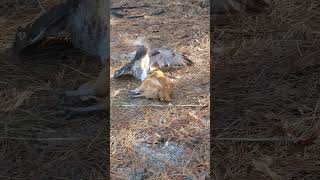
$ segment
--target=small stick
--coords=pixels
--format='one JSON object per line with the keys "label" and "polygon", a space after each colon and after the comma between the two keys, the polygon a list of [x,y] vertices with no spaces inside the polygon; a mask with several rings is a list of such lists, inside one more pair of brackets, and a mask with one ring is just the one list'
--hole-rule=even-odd
{"label": "small stick", "polygon": [[128,16],[127,19],[141,18],[142,18],[146,17],[143,15],[139,15],[137,16]]}
{"label": "small stick", "polygon": [[82,72],[79,70],[73,67],[69,66],[65,64],[62,64],[62,66],[69,68],[75,71],[88,78],[94,79],[94,77],[86,73]]}
{"label": "small stick", "polygon": [[138,6],[129,6],[115,7],[111,8],[111,10],[116,10],[131,9],[139,8],[152,7],[149,5],[142,5]]}
{"label": "small stick", "polygon": [[283,137],[278,137],[280,138],[213,138],[213,140],[220,141],[238,141],[255,142],[291,142],[293,143],[299,141],[296,139],[291,139]]}

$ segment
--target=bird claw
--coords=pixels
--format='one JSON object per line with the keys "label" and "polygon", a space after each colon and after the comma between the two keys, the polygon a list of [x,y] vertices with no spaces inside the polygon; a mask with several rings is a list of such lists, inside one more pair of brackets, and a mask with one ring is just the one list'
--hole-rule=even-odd
{"label": "bird claw", "polygon": [[141,93],[141,92],[135,89],[133,90],[129,90],[129,94],[133,96],[136,95],[140,95]]}

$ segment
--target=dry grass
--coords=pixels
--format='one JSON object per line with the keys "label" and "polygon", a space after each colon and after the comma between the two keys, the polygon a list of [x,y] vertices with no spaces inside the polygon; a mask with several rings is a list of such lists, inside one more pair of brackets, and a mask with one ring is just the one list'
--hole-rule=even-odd
{"label": "dry grass", "polygon": [[[77,99],[63,99],[57,95],[58,91],[73,89],[97,76],[100,69],[98,60],[69,47],[65,44],[58,44],[30,49],[18,60],[8,55],[7,50],[12,44],[16,27],[37,17],[41,9],[35,6],[20,6],[10,1],[5,1],[0,4],[1,13],[0,20],[1,31],[0,36],[0,74],[0,92],[1,96],[0,107],[1,115],[0,119],[1,139],[0,178],[43,179],[53,178],[60,179],[96,179],[105,176],[105,169],[107,165],[107,158],[105,126],[106,114],[95,114],[67,119],[63,111],[63,107],[78,104],[86,104]],[[112,46],[111,70],[120,67],[126,60],[122,55],[129,51],[125,47],[125,38],[130,39],[137,36],[147,36],[156,47],[167,46],[184,53],[195,62],[195,66],[183,68],[166,72],[167,76],[176,77],[177,81],[173,104],[188,105],[204,105],[199,107],[179,108],[170,107],[140,108],[115,107],[111,109],[112,114],[111,145],[111,173],[114,179],[125,179],[129,176],[122,173],[148,168],[143,175],[149,179],[180,179],[187,176],[197,175],[201,172],[209,173],[209,127],[208,119],[209,73],[209,24],[208,9],[200,8],[199,1],[162,1],[152,5],[166,9],[165,13],[158,17],[152,17],[145,19],[119,20],[112,30],[112,41],[123,42]],[[126,92],[130,89],[138,86],[138,82],[130,78],[125,78],[118,81],[111,80],[112,103],[116,105],[123,104],[143,104],[147,105],[154,102],[147,100],[131,101]],[[156,155],[165,157],[159,163],[163,169],[159,171],[158,166],[152,163],[145,152],[157,152],[167,139],[170,144],[169,148],[175,147],[180,152],[181,158],[159,151]],[[61,1],[55,0],[39,0],[46,10]],[[128,5],[135,5],[143,2],[133,2],[128,1]],[[120,88],[127,88],[115,95]],[[114,6],[127,2],[120,1]],[[155,101],[156,105],[164,105]],[[171,162],[170,156],[176,161]]]}
{"label": "dry grass", "polygon": [[[111,117],[113,119],[111,127],[111,177],[115,179],[126,179],[128,172],[137,169],[144,169],[145,178],[150,179],[182,179],[185,177],[192,177],[201,173],[209,173],[209,116],[208,107],[191,108],[179,107],[127,107],[113,107]],[[171,152],[155,153],[165,147],[165,141],[178,146],[175,151]],[[151,157],[158,157],[159,159],[155,160]],[[165,158],[167,153],[170,158]],[[178,154],[180,150],[184,154]],[[155,154],[148,154],[149,151]]]}
{"label": "dry grass", "polygon": [[[107,114],[97,114],[67,119],[63,109],[67,106],[75,106],[83,103],[76,99],[62,99],[57,92],[76,88],[83,83],[97,76],[100,69],[98,60],[70,47],[64,43],[30,49],[18,60],[8,55],[7,50],[12,44],[17,26],[31,20],[39,14],[40,8],[36,6],[18,6],[14,1],[0,2],[1,15],[0,20],[0,78],[0,117],[1,138],[0,143],[0,179],[12,178],[31,179],[47,179],[51,178],[62,179],[96,179],[106,176],[107,160],[105,125]],[[47,0],[39,2],[47,9],[60,2]]]}
{"label": "dry grass", "polygon": [[[213,116],[215,139],[212,149],[216,159],[226,163],[215,168],[215,173],[224,172],[231,179],[271,179],[266,174],[252,170],[252,160],[265,156],[270,156],[273,160],[271,169],[284,179],[319,179],[319,137],[320,133],[319,94],[320,65],[318,59],[320,51],[320,38],[319,34],[320,22],[319,14],[320,6],[319,1],[281,0],[273,3],[267,13],[256,16],[236,16],[214,21],[213,24],[219,22],[220,26],[216,26],[213,32],[213,44],[214,60],[212,82],[214,105]],[[263,138],[274,138],[279,139],[284,138],[295,139],[295,142],[265,142]],[[218,138],[229,138],[228,141],[220,139]],[[256,142],[245,142],[250,139]],[[230,142],[230,138],[237,138]],[[243,141],[238,141],[241,137]]]}
{"label": "dry grass", "polygon": [[[125,19],[111,18],[111,75],[110,79],[111,85],[111,175],[112,179],[127,179],[132,174],[136,177],[142,173],[145,179],[180,179],[202,175],[209,174],[209,114],[208,110],[209,98],[209,69],[210,65],[209,52],[209,15],[208,8],[201,8],[200,2],[191,0],[185,1],[173,1],[163,0],[155,2],[143,1],[136,2],[129,0],[122,0],[113,3],[114,8],[123,5],[127,6],[149,4],[153,8],[145,8],[128,10],[129,15],[149,14],[160,9],[166,10],[161,16],[148,16],[147,18]],[[165,75],[175,80],[172,107],[154,100],[140,99],[129,98],[128,91],[142,84],[129,75],[119,79],[112,79],[113,72],[129,61],[127,54],[135,49],[130,42],[139,36],[145,36],[153,47],[161,48],[168,48],[183,53],[195,63],[193,66],[165,71]]]}

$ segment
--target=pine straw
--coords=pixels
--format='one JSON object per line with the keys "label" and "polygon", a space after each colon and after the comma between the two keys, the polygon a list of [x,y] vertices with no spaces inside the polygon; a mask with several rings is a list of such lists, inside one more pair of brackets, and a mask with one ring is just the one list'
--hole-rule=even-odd
{"label": "pine straw", "polygon": [[[106,176],[107,160],[105,125],[107,114],[97,114],[85,116],[79,116],[68,120],[64,111],[64,107],[86,105],[78,99],[62,99],[57,92],[74,89],[97,76],[101,68],[100,61],[77,50],[71,48],[63,42],[51,45],[45,45],[40,48],[30,48],[19,60],[9,55],[7,50],[12,44],[17,26],[30,21],[40,13],[40,8],[36,6],[19,6],[9,0],[6,6],[0,5],[2,12],[6,12],[0,15],[0,78],[0,117],[0,139],[0,151],[1,155],[0,162],[0,179],[16,178],[37,179],[48,179],[52,178],[61,179],[97,179]],[[46,10],[59,1],[40,1]]]}
{"label": "pine straw", "polygon": [[[144,179],[181,179],[204,173],[209,173],[209,118],[208,114],[209,94],[209,15],[208,8],[201,8],[200,1],[176,1],[162,0],[158,2],[122,0],[113,3],[113,7],[150,4],[152,8],[128,10],[129,15],[148,14],[154,10],[164,9],[166,11],[160,16],[150,16],[145,18],[129,19],[123,19],[115,18],[111,19],[111,77],[116,70],[129,61],[126,55],[135,48],[129,43],[139,36],[145,36],[153,47],[172,49],[184,54],[194,62],[194,66],[168,70],[164,75],[175,79],[176,83],[173,91],[173,106],[168,106],[164,103],[152,100],[140,99],[133,99],[128,96],[128,91],[142,84],[129,75],[116,79],[110,77],[111,87],[111,125],[111,179],[127,179],[130,171],[144,171]],[[165,163],[165,168],[160,168],[150,159],[151,154],[143,153],[143,147],[147,144],[151,145],[151,151],[161,150],[165,141],[177,144],[184,152],[184,159],[177,165],[170,161]],[[165,161],[165,157],[159,161]]]}
{"label": "pine straw", "polygon": [[[318,59],[320,52],[320,20],[319,15],[320,5],[318,1],[305,1],[297,0],[291,1],[281,0],[273,3],[267,13],[256,16],[238,15],[224,19],[216,19],[213,23],[217,22],[221,26],[216,26],[213,33],[214,40],[213,44],[214,60],[212,82],[214,105],[213,115],[215,138],[213,149],[216,159],[221,159],[226,162],[227,174],[232,179],[269,179],[271,178],[251,170],[252,166],[251,161],[264,155],[273,156],[275,163],[272,169],[286,179],[316,179],[320,176],[318,172],[319,166],[316,162],[320,161],[319,152],[320,118],[319,108],[320,98],[319,93],[320,65]],[[263,138],[275,138],[279,140],[283,138],[296,139],[292,142],[265,142]],[[218,138],[228,138],[228,142],[223,140]],[[256,142],[246,142],[249,138]],[[235,141],[243,138],[241,142]],[[293,143],[298,140],[301,143]]]}
{"label": "pine straw", "polygon": [[[62,99],[57,95],[58,91],[73,89],[97,76],[100,70],[100,64],[94,59],[64,44],[45,46],[39,49],[32,48],[18,60],[10,56],[5,50],[12,45],[16,26],[26,23],[39,15],[40,8],[36,6],[21,7],[9,1],[0,5],[2,11],[0,21],[1,27],[0,40],[1,54],[0,82],[1,98],[6,99],[0,103],[1,111],[1,141],[0,178],[13,177],[17,178],[42,179],[54,178],[67,179],[97,179],[105,175],[107,153],[105,143],[105,114],[96,114],[88,116],[81,116],[70,119],[65,118],[63,107],[82,103],[75,99]],[[146,132],[153,136],[149,139],[154,139],[153,131],[163,129],[171,133],[164,137],[182,145],[191,157],[184,167],[180,167],[157,174],[157,169],[151,168],[146,174],[148,178],[163,179],[174,179],[187,176],[191,176],[199,171],[209,172],[208,156],[209,139],[208,124],[208,114],[205,118],[201,114],[204,109],[198,111],[191,108],[186,109],[170,110],[182,113],[176,116],[167,113],[163,115],[166,109],[155,111],[153,115],[150,108],[142,111],[147,112],[144,120],[131,123],[127,121],[135,118],[141,111],[121,111],[117,109],[111,112],[117,112],[118,116],[113,118],[114,125],[111,134],[115,135],[112,144],[113,151],[112,160],[117,162],[113,166],[128,163],[133,158],[131,167],[143,167],[148,166],[145,162],[132,156],[132,145],[137,137]],[[173,29],[180,26],[176,33],[168,34],[169,30],[155,36],[151,36],[151,40],[159,47],[166,44],[177,50],[185,52],[198,64],[190,69],[176,70],[171,73],[186,74],[184,81],[180,83],[181,94],[177,99],[187,96],[190,104],[194,103],[208,105],[209,75],[209,58],[208,23],[204,24],[200,22],[208,20],[207,9],[201,9],[197,1],[179,2],[164,1],[156,3],[160,7],[169,9],[165,15],[172,25]],[[154,124],[146,124],[145,119],[156,120],[160,115],[168,118],[168,122],[177,128],[166,128],[162,125],[160,129]],[[151,21],[147,20],[132,20],[136,25],[144,21],[149,25],[155,22],[155,28],[164,27],[158,17]],[[39,1],[46,9],[59,2],[54,0]],[[177,34],[183,36],[180,31],[185,31],[190,36],[179,40],[172,38]],[[182,20],[176,10],[188,12],[183,18],[191,18]],[[123,26],[124,32],[131,34],[129,30],[134,24]],[[126,87],[128,80],[118,83],[120,87]],[[115,176],[126,177],[122,174],[118,175],[119,171],[112,171]],[[197,95],[193,94],[193,86],[197,86]],[[127,123],[123,122],[120,115],[126,116]],[[142,31],[133,35],[145,35]],[[192,110],[196,112],[192,114],[187,113]],[[166,37],[160,42],[159,37]],[[136,1],[129,4],[135,5]],[[197,9],[191,9],[193,5]],[[178,128],[179,132],[173,131]],[[142,25],[141,29],[145,30]]]}
{"label": "pine straw", "polygon": [[[122,172],[121,169],[144,169],[145,179],[182,179],[185,177],[191,177],[201,172],[209,173],[209,119],[207,107],[198,108],[170,107],[113,107],[111,117],[115,121],[112,121],[111,132],[111,178],[126,179],[127,175]],[[143,147],[137,147],[142,138],[143,143],[151,145],[153,149],[161,149],[163,141],[168,141],[173,142],[182,147],[187,158],[183,160],[184,164],[177,166],[169,163],[162,169],[148,160],[150,156],[144,156],[136,152]]]}
{"label": "pine straw", "polygon": [[[190,0],[186,1],[173,1],[164,0],[156,2],[142,1],[138,2],[127,0],[125,1],[118,1],[113,4],[114,7],[125,5],[130,6],[134,5],[149,4],[152,8],[128,10],[129,15],[137,13],[142,13],[149,14],[157,10],[162,9],[166,11],[160,16],[147,16],[146,18],[128,19],[123,19],[115,18],[111,19],[111,77],[116,70],[129,61],[126,56],[129,52],[133,51],[135,47],[130,46],[130,42],[139,36],[143,36],[150,41],[151,46],[155,48],[168,48],[183,53],[195,63],[193,66],[188,66],[166,71],[165,75],[175,80],[175,86],[173,90],[173,105],[207,105],[209,97],[209,69],[210,65],[209,48],[209,15],[208,8],[201,8],[199,1]],[[150,100],[140,99],[132,99],[128,94],[129,90],[138,87],[141,83],[129,75],[118,79],[111,78],[111,105],[149,105],[151,104],[160,105],[164,104]]]}

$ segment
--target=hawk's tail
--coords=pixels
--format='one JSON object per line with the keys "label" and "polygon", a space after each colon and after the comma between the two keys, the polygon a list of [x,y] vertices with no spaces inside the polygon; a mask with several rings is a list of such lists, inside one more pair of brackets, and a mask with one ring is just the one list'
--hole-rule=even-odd
{"label": "hawk's tail", "polygon": [[160,67],[168,66],[191,65],[194,63],[188,58],[184,55],[179,53],[173,52],[169,50],[158,49],[150,53],[150,66],[157,65]]}

